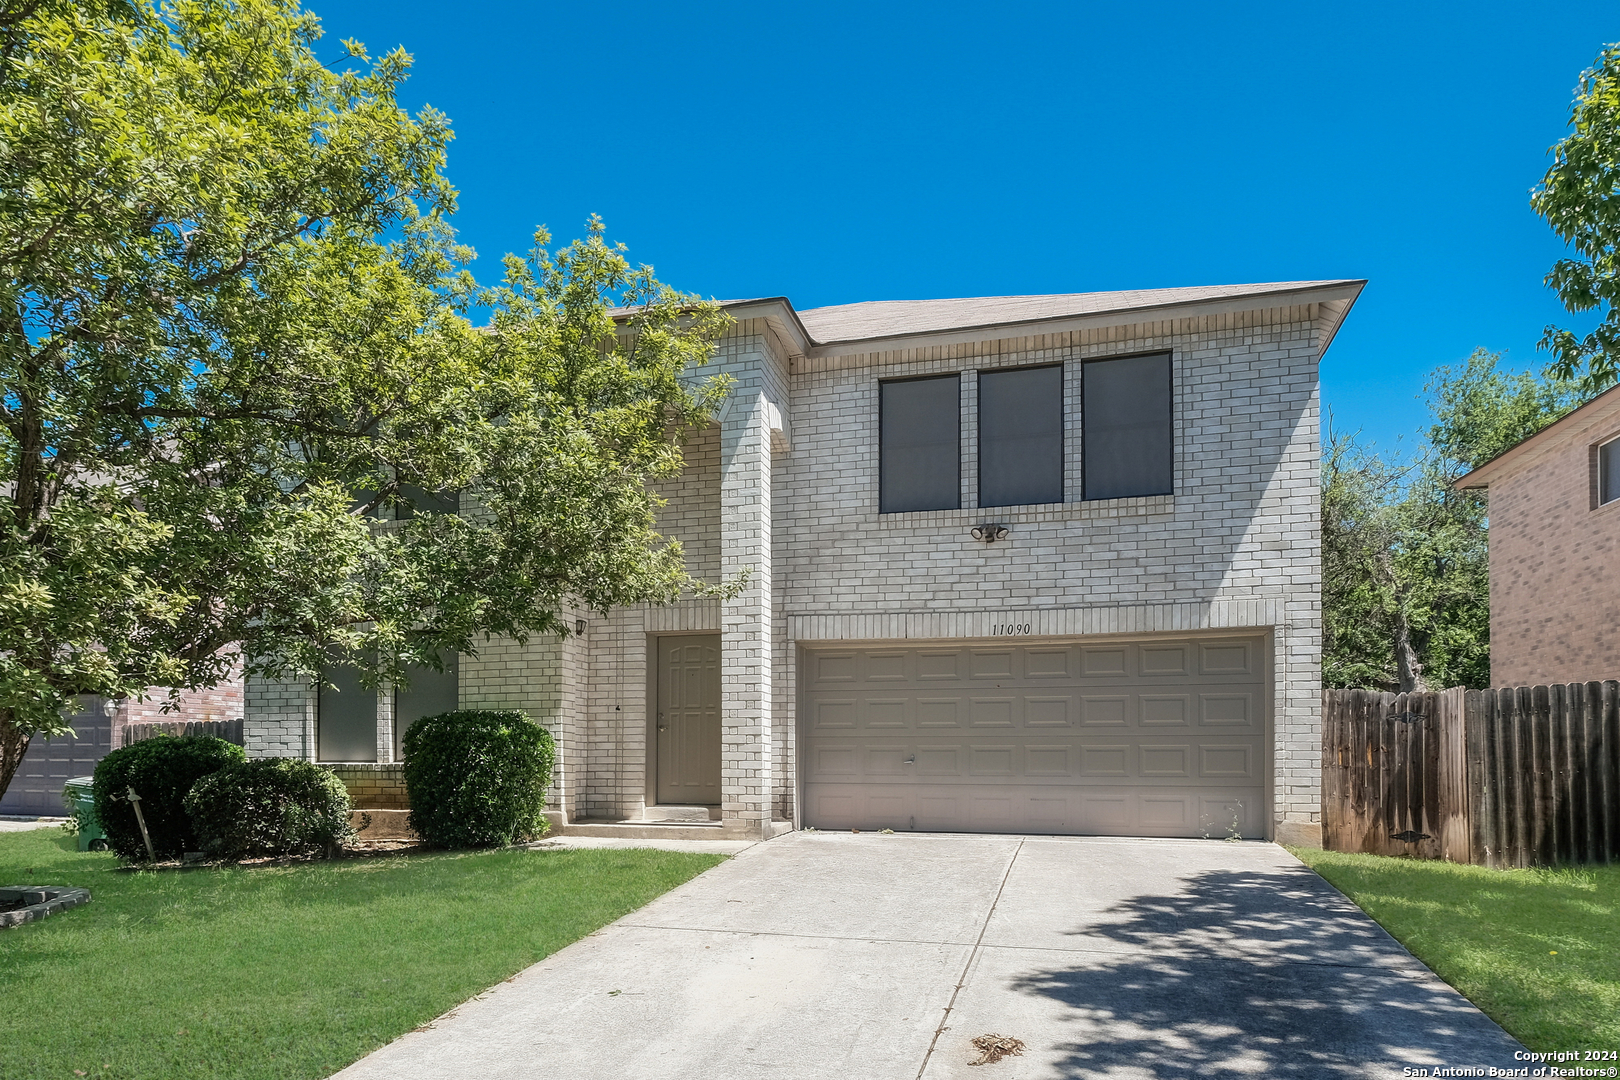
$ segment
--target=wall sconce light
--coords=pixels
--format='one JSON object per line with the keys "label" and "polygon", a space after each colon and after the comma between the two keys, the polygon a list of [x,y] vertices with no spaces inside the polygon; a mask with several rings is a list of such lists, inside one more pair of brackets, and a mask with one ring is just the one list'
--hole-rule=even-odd
{"label": "wall sconce light", "polygon": [[972,537],[987,544],[991,544],[1008,536],[1009,530],[1005,525],[997,523],[986,523],[971,528]]}
{"label": "wall sconce light", "polygon": [[102,710],[105,716],[111,718],[116,715],[120,707],[120,703],[119,699],[109,697],[104,699],[102,703]]}
{"label": "wall sconce light", "polygon": [[586,628],[586,621],[581,618],[575,620],[574,627],[576,636],[583,636]]}

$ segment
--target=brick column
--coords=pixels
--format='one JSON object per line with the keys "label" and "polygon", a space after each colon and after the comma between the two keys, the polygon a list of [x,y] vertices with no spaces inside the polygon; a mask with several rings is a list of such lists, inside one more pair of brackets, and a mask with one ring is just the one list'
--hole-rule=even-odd
{"label": "brick column", "polygon": [[376,762],[380,764],[393,763],[394,733],[394,694],[391,684],[384,682],[377,689],[376,735]]}
{"label": "brick column", "polygon": [[737,396],[721,423],[721,570],[726,580],[746,571],[749,575],[746,590],[721,606],[722,745],[721,776],[722,820],[728,833],[753,837],[768,835],[772,812],[771,676],[772,672],[771,443],[763,394],[745,378],[734,392]]}

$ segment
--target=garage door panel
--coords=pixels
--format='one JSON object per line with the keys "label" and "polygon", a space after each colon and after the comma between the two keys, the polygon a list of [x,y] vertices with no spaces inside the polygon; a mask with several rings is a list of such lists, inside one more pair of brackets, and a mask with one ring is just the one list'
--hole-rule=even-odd
{"label": "garage door panel", "polygon": [[1201,834],[1214,838],[1228,839],[1234,833],[1245,838],[1264,835],[1263,804],[1261,791],[1256,790],[1235,797],[1207,795],[1200,800]]}
{"label": "garage door panel", "polygon": [[1014,653],[1010,648],[996,650],[971,650],[970,655],[970,667],[971,677],[976,680],[995,679],[1011,679],[1013,675],[1013,663]]}
{"label": "garage door panel", "polygon": [[976,729],[991,728],[1010,729],[1014,727],[1014,708],[1016,700],[1012,695],[1002,697],[974,697],[969,700],[969,725]]}
{"label": "garage door panel", "polygon": [[1257,657],[1253,642],[1227,641],[1216,643],[1203,642],[1200,646],[1200,673],[1206,675],[1257,675]]}
{"label": "garage door panel", "polygon": [[958,728],[963,727],[964,700],[959,696],[943,697],[930,696],[916,698],[917,727],[921,729]]}
{"label": "garage door panel", "polygon": [[832,745],[818,744],[812,748],[807,758],[809,763],[807,781],[819,781],[825,779],[853,779],[860,776],[859,761],[861,749],[854,745]]}
{"label": "garage door panel", "polygon": [[1129,648],[1123,646],[1112,646],[1108,647],[1081,647],[1082,675],[1093,678],[1115,676],[1122,677],[1132,674],[1128,669]]}
{"label": "garage door panel", "polygon": [[919,650],[916,655],[916,677],[919,682],[957,681],[961,679],[964,673],[963,654],[961,650],[940,651],[928,650]]}
{"label": "garage door panel", "polygon": [[811,728],[813,732],[854,731],[857,727],[857,701],[852,698],[822,698],[810,701]]}
{"label": "garage door panel", "polygon": [[1077,797],[1080,831],[1104,834],[1128,832],[1132,825],[1132,798],[1125,794],[1090,794]]}
{"label": "garage door panel", "polygon": [[1150,678],[1187,675],[1189,671],[1188,657],[1189,647],[1185,645],[1161,646],[1142,645],[1138,647],[1140,659],[1138,673],[1141,677]]}
{"label": "garage door panel", "polygon": [[1059,834],[1078,830],[1079,824],[1077,819],[1071,812],[1071,798],[1041,794],[1032,794],[1028,799],[1024,830],[1034,833],[1050,833]]}
{"label": "garage door panel", "polygon": [[1253,749],[1249,744],[1201,744],[1199,748],[1199,777],[1209,779],[1239,778],[1256,780]]}
{"label": "garage door panel", "polygon": [[1258,731],[1259,715],[1253,694],[1241,692],[1219,692],[1199,694],[1199,725],[1205,727],[1216,727],[1229,729],[1252,728]]}
{"label": "garage door panel", "polygon": [[1188,695],[1144,695],[1138,698],[1139,706],[1137,712],[1140,724],[1146,728],[1181,727],[1190,726],[1190,700]]}
{"label": "garage door panel", "polygon": [[1127,744],[1098,744],[1077,746],[1079,758],[1079,776],[1090,778],[1107,777],[1131,777],[1131,746]]}
{"label": "garage door panel", "polygon": [[1071,761],[1075,747],[1065,744],[1031,744],[1025,746],[1025,775],[1032,777],[1068,777],[1073,773]]}
{"label": "garage door panel", "polygon": [[970,747],[969,755],[970,759],[969,775],[976,777],[1013,777],[1019,774],[1014,764],[1019,748],[1013,745],[975,745]]}
{"label": "garage door panel", "polygon": [[911,766],[908,762],[910,751],[907,745],[866,746],[864,753],[864,766],[861,771],[862,777],[877,778],[899,778],[909,781],[912,775]]}
{"label": "garage door panel", "polygon": [[1163,778],[1172,777],[1190,778],[1192,774],[1192,746],[1185,744],[1142,744],[1138,749],[1139,775],[1143,777]]}
{"label": "garage door panel", "polygon": [[949,776],[959,776],[963,774],[963,764],[964,748],[959,745],[919,745],[916,755],[915,766],[919,775],[934,778]]}
{"label": "garage door panel", "polygon": [[1131,643],[1037,642],[940,647],[831,650],[838,662],[807,665],[827,685],[807,684],[804,744],[806,823],[821,828],[1193,836],[1225,836],[1235,827],[1246,836],[1266,830],[1263,645],[1256,639],[1182,640]]}
{"label": "garage door panel", "polygon": [[811,674],[809,685],[813,687],[831,685],[848,685],[857,681],[857,658],[854,652],[813,653],[810,664]]}
{"label": "garage door panel", "polygon": [[907,696],[892,698],[864,698],[861,703],[860,716],[861,726],[867,730],[906,729],[910,726],[909,710],[910,700]]}
{"label": "garage door panel", "polygon": [[890,652],[870,652],[865,654],[866,663],[865,672],[866,681],[874,683],[894,683],[910,681],[910,676],[908,660],[910,655],[904,651],[892,651]]}
{"label": "garage door panel", "polygon": [[1073,728],[1075,721],[1075,698],[1071,695],[1040,695],[1023,695],[1024,726],[1029,729]]}
{"label": "garage door panel", "polygon": [[969,821],[971,832],[997,832],[1020,831],[1024,824],[1023,815],[1015,812],[1014,800],[1011,795],[969,797]]}
{"label": "garage door panel", "polygon": [[1154,792],[1138,794],[1138,817],[1145,830],[1150,830],[1152,834],[1163,834],[1190,835],[1196,830],[1198,799],[1191,794]]}
{"label": "garage door panel", "polygon": [[1031,646],[1021,650],[1024,677],[1031,680],[1053,680],[1070,678],[1074,664],[1074,650],[1069,647],[1037,647]]}

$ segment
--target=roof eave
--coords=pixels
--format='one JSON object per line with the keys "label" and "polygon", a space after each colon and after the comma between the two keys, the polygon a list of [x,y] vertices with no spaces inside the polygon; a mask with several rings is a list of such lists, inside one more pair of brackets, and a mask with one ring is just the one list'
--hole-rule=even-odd
{"label": "roof eave", "polygon": [[1620,386],[1615,386],[1601,393],[1535,434],[1510,447],[1453,482],[1453,488],[1459,491],[1484,489],[1522,460],[1533,459],[1576,428],[1583,419],[1588,419],[1610,406],[1620,407]]}
{"label": "roof eave", "polygon": [[1345,301],[1345,307],[1331,328],[1334,334],[1367,280],[1355,279],[1294,289],[1257,292],[1209,299],[1123,306],[1102,311],[1029,320],[991,322],[963,327],[860,338],[837,339],[816,343],[806,355],[823,356],[862,352],[878,352],[929,345],[952,345],[1001,338],[1042,335],[1103,325],[1117,325],[1169,317],[1191,317],[1272,308],[1300,302],[1319,303],[1336,300]]}

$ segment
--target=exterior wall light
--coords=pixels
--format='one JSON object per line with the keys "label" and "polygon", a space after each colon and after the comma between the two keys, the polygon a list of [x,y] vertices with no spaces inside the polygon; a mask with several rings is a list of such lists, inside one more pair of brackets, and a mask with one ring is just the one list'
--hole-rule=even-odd
{"label": "exterior wall light", "polygon": [[574,627],[576,636],[583,636],[586,628],[586,621],[581,618],[575,620]]}
{"label": "exterior wall light", "polygon": [[1005,525],[997,523],[985,523],[971,528],[971,535],[974,539],[979,540],[987,544],[991,544],[1008,536],[1009,530]]}

